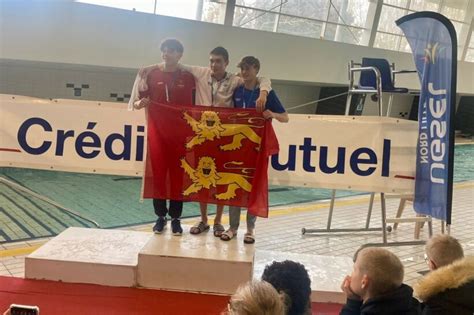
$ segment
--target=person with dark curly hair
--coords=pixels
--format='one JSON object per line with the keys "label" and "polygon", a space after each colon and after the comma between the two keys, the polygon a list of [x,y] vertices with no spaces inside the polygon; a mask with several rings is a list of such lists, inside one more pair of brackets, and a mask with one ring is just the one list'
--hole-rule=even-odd
{"label": "person with dark curly hair", "polygon": [[279,293],[285,293],[287,297],[287,315],[304,315],[311,314],[311,281],[308,272],[302,264],[289,260],[281,262],[274,262],[271,264],[266,266],[262,275],[262,280],[269,282]]}

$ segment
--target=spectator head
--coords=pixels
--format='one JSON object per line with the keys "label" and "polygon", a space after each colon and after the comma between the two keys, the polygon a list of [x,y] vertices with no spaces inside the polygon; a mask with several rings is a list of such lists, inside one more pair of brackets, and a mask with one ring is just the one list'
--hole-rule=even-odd
{"label": "spectator head", "polygon": [[266,266],[262,275],[262,280],[269,282],[278,292],[283,293],[287,296],[286,302],[287,304],[287,314],[292,315],[307,314],[311,307],[311,303],[310,299],[311,295],[311,281],[308,272],[302,264],[292,261],[287,260],[282,262],[274,262],[271,264]]}
{"label": "spectator head", "polygon": [[404,272],[404,268],[401,262],[397,256],[388,250],[381,248],[368,247],[359,251],[356,257],[351,278],[350,289],[365,301],[369,298],[377,297],[400,287],[403,282]]}
{"label": "spectator head", "polygon": [[455,261],[464,257],[464,255],[462,247],[458,240],[448,235],[442,234],[438,234],[429,239],[425,247],[425,259],[431,270],[434,270],[443,266],[449,265]]}
{"label": "spectator head", "polygon": [[251,281],[237,288],[236,293],[232,296],[228,305],[228,311],[224,314],[233,315],[285,315],[285,305],[283,301],[283,297],[274,289],[272,285],[264,281]]}

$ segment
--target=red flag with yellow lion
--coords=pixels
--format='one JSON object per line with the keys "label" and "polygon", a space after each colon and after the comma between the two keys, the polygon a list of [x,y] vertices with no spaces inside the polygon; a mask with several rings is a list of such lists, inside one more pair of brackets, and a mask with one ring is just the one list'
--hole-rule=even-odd
{"label": "red flag with yellow lion", "polygon": [[265,119],[253,109],[241,109],[199,106],[177,106],[153,103],[147,109],[148,122],[147,153],[143,186],[143,197],[211,203],[247,207],[250,213],[262,217],[268,217],[268,156],[278,153],[278,142],[270,121]]}

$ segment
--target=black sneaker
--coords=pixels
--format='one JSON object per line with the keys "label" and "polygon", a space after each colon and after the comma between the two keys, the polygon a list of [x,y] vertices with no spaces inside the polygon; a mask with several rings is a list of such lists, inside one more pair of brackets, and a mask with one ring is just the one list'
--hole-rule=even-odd
{"label": "black sneaker", "polygon": [[156,223],[153,227],[153,232],[156,234],[161,234],[165,228],[167,224],[167,221],[166,217],[159,217],[156,222]]}
{"label": "black sneaker", "polygon": [[183,231],[183,230],[180,223],[180,219],[172,219],[171,223],[172,233],[173,235],[178,236],[182,235]]}

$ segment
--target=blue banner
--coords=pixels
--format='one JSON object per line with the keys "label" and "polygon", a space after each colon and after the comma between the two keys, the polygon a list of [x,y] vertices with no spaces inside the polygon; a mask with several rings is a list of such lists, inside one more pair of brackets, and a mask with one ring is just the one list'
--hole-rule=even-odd
{"label": "blue banner", "polygon": [[455,29],[450,21],[442,15],[434,12],[419,12],[402,17],[395,23],[402,29],[411,48],[421,84],[418,119],[419,123],[419,133],[417,146],[415,196],[414,207],[417,213],[428,215],[445,221],[451,225],[452,186],[453,172],[454,142],[454,122],[456,91],[457,53],[457,42]]}

